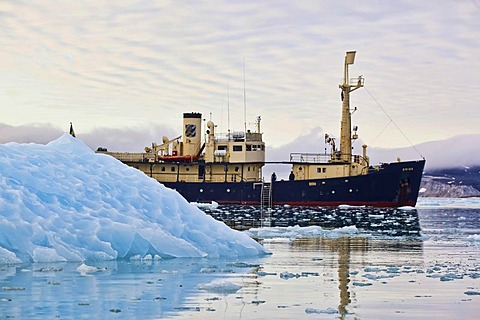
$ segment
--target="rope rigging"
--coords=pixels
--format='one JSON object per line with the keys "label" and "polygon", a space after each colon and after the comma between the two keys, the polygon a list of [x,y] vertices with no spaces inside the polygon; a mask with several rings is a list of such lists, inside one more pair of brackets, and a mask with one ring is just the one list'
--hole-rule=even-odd
{"label": "rope rigging", "polygon": [[366,91],[379,107],[384,113],[390,121],[389,122],[381,131],[379,135],[373,140],[375,140],[381,135],[390,124],[392,122],[397,129],[401,134],[402,134],[405,139],[410,145],[419,155],[422,159],[426,159],[425,158],[420,152],[412,143],[405,134],[396,123],[390,116],[382,106],[376,99],[366,86],[363,87]]}

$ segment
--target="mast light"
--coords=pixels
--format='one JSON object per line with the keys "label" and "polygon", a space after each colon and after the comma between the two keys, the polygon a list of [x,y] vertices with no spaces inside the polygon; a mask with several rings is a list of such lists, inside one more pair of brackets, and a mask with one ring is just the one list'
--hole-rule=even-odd
{"label": "mast light", "polygon": [[345,62],[347,64],[354,64],[354,62],[356,51],[350,51],[346,53]]}

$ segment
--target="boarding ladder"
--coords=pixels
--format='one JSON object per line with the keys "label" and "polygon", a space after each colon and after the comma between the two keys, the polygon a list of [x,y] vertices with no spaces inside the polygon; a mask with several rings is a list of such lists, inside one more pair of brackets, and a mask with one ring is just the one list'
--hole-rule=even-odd
{"label": "boarding ladder", "polygon": [[262,184],[261,195],[261,208],[260,206],[261,214],[261,227],[270,227],[271,225],[271,218],[272,196],[272,184],[267,182],[263,182]]}

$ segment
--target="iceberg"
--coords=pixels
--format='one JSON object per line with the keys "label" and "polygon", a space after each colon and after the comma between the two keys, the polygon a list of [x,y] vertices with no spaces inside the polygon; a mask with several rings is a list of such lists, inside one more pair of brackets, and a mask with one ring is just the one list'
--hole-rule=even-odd
{"label": "iceberg", "polygon": [[166,188],[155,180],[107,155],[95,153],[77,138],[65,134],[59,138],[45,145],[9,143],[0,146],[0,264],[31,262],[43,262],[130,259],[134,257],[153,257],[157,259],[183,257],[234,257],[264,255],[269,252],[246,234],[236,231],[207,215],[195,206],[189,203],[176,191]]}

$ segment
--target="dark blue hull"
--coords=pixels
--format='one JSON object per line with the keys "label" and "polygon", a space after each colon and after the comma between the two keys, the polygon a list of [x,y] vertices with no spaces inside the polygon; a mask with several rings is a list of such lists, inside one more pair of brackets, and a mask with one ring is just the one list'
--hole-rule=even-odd
{"label": "dark blue hull", "polygon": [[[338,178],[289,181],[275,181],[272,186],[272,204],[277,205],[326,206],[337,206],[342,204],[351,205],[363,205],[381,207],[415,206],[419,191],[425,160],[401,162],[383,164],[377,169],[372,169],[365,175]],[[168,187],[174,189],[184,196],[190,202],[215,202],[223,204],[246,204],[257,205],[261,204],[261,183],[245,182],[225,182],[219,183],[197,182],[175,182],[163,184]]]}

